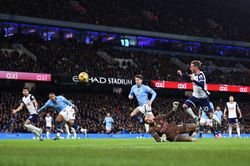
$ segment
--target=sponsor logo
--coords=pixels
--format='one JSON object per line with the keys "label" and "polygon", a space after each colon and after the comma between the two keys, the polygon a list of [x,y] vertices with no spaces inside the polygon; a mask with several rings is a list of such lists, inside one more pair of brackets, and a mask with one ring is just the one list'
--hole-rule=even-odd
{"label": "sponsor logo", "polygon": [[219,91],[228,91],[228,87],[226,86],[220,86],[219,89]]}
{"label": "sponsor logo", "polygon": [[155,85],[155,87],[160,88],[164,88],[165,86],[164,87],[164,82],[156,82]]}
{"label": "sponsor logo", "polygon": [[79,82],[79,80],[78,76],[73,76],[72,79],[73,82]]}
{"label": "sponsor logo", "polygon": [[241,92],[248,92],[248,88],[247,87],[243,88],[245,87],[242,87],[238,90]]}
{"label": "sponsor logo", "polygon": [[178,89],[187,89],[187,87],[186,83],[184,84],[180,84],[180,83],[177,85]]}
{"label": "sponsor logo", "polygon": [[41,81],[47,81],[48,80],[47,75],[37,75],[36,78],[36,80]]}
{"label": "sponsor logo", "polygon": [[[98,77],[90,77],[89,80],[90,83],[104,84],[117,85],[132,85],[133,83],[133,81],[129,79],[116,78],[112,78]],[[72,79],[73,82],[79,82],[78,76],[73,76]]]}
{"label": "sponsor logo", "polygon": [[6,79],[18,79],[18,75],[17,72],[7,72],[6,75]]}

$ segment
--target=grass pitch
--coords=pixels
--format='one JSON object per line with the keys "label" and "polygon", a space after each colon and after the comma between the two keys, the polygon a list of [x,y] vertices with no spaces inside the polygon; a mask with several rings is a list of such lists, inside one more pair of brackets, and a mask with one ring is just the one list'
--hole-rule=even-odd
{"label": "grass pitch", "polygon": [[33,140],[0,140],[0,166],[52,166],[77,166],[88,165],[92,166],[97,165],[105,166],[112,165],[116,166],[121,165],[128,166],[137,165],[135,166],[146,165],[151,166],[160,165],[168,166],[177,165],[204,166],[208,165],[211,166],[234,165],[241,166],[250,164],[250,139],[203,139],[193,143],[172,143],[168,142],[162,143],[157,143],[152,139],[93,139],[71,140],[58,140],[60,141],[47,140],[40,142]]}

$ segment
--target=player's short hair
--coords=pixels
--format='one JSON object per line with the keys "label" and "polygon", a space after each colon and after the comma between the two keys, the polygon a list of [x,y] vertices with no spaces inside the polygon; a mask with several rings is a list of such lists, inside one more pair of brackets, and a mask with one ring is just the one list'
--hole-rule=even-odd
{"label": "player's short hair", "polygon": [[198,60],[194,60],[190,63],[193,64],[195,66],[196,66],[200,69],[201,69],[201,65],[202,63]]}
{"label": "player's short hair", "polygon": [[139,79],[143,80],[143,76],[141,74],[137,74],[136,76],[135,74],[135,78],[139,78]]}
{"label": "player's short hair", "polygon": [[27,90],[30,91],[28,87],[23,87],[23,90]]}
{"label": "player's short hair", "polygon": [[54,92],[50,92],[49,95],[50,96],[51,95],[55,95],[55,93]]}

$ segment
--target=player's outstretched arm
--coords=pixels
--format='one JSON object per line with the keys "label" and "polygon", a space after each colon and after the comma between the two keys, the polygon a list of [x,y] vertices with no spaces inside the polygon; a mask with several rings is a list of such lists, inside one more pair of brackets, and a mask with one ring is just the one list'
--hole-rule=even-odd
{"label": "player's outstretched arm", "polygon": [[167,119],[171,118],[174,114],[178,108],[179,104],[179,102],[175,101],[174,103],[173,101],[173,106],[171,111],[165,114],[164,113],[164,118]]}
{"label": "player's outstretched arm", "polygon": [[237,111],[239,115],[239,118],[242,118],[242,114],[240,109],[238,105],[237,106]]}
{"label": "player's outstretched arm", "polygon": [[177,70],[177,74],[181,77],[182,77],[182,71],[181,70]]}
{"label": "player's outstretched arm", "polygon": [[155,99],[157,95],[155,91],[151,88],[148,86],[147,87],[147,92],[151,94],[152,95],[150,100],[149,100],[148,104],[150,107],[152,103]]}
{"label": "player's outstretched arm", "polygon": [[193,78],[191,78],[191,81],[195,83],[196,85],[202,87],[200,88],[204,88],[204,81],[200,80],[200,81],[193,80]]}
{"label": "player's outstretched arm", "polygon": [[35,106],[35,110],[38,111],[38,102],[35,100],[33,100],[34,106]]}
{"label": "player's outstretched arm", "polygon": [[24,105],[22,102],[17,109],[12,109],[12,113],[14,114],[18,112],[23,109]]}
{"label": "player's outstretched arm", "polygon": [[50,103],[49,99],[45,104],[45,105],[41,107],[38,111],[38,113],[40,113],[44,111],[45,109],[49,107],[49,101]]}
{"label": "player's outstretched arm", "polygon": [[44,106],[43,106],[38,110],[38,114],[39,113],[43,112],[46,108],[45,104]]}
{"label": "player's outstretched arm", "polygon": [[182,79],[190,81],[190,78],[188,74],[184,73],[183,74],[181,70],[177,70],[177,73]]}
{"label": "player's outstretched arm", "polygon": [[151,99],[150,100],[152,103],[154,101],[157,95],[155,91],[154,90],[150,88],[150,92],[152,95]]}
{"label": "player's outstretched arm", "polygon": [[132,87],[128,96],[129,99],[132,100],[134,98],[133,87]]}
{"label": "player's outstretched arm", "polygon": [[224,111],[224,115],[223,116],[225,120],[227,118],[226,114],[227,112],[227,108],[225,106]]}
{"label": "player's outstretched arm", "polygon": [[32,94],[30,98],[33,103],[35,107],[35,110],[38,111],[38,103],[36,99]]}

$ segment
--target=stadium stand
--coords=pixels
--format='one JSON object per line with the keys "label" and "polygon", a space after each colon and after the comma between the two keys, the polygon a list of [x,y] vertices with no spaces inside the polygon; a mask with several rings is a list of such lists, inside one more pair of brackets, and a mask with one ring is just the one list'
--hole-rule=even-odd
{"label": "stadium stand", "polygon": [[[106,112],[110,112],[115,121],[113,133],[144,133],[144,126],[139,125],[138,123],[130,118],[129,117],[130,112],[136,107],[136,103],[132,102],[128,100],[126,94],[119,94],[89,93],[85,93],[87,94],[71,92],[73,93],[66,93],[64,94],[67,98],[72,99],[79,109],[80,111],[76,116],[77,122],[85,128],[87,128],[89,133],[104,133],[105,129],[102,123],[105,116]],[[24,110],[16,116],[12,115],[10,109],[18,106],[21,98],[21,93],[17,90],[7,90],[1,91],[0,98],[0,132],[27,132],[24,128],[23,124],[28,116],[28,112]],[[158,97],[154,104],[154,111],[155,115],[164,113],[172,109],[172,101],[177,101],[184,102],[184,99],[178,98],[168,98]],[[250,117],[249,110],[250,108],[248,102],[238,102],[243,114],[242,125],[241,133],[250,133],[250,126],[249,121]],[[179,107],[176,114],[173,119],[174,123],[180,124],[182,123],[193,122],[192,118]],[[46,92],[37,92],[35,95],[40,105],[41,105],[47,101]],[[44,121],[45,113],[39,114],[39,119],[38,126],[42,127],[45,131],[45,125]],[[219,105],[220,107],[224,109],[226,101],[222,100],[213,101],[215,106]],[[53,113],[53,110],[49,110],[54,118],[55,118],[56,113]],[[224,132],[228,129],[224,122]],[[53,128],[54,132],[56,130]]]}
{"label": "stadium stand", "polygon": [[54,1],[46,0],[42,1],[36,0],[16,0],[14,4],[12,0],[1,0],[0,13],[5,13],[28,16],[65,20],[76,22],[88,23],[102,25],[106,25],[130,28],[164,32],[178,34],[197,36],[244,41],[250,41],[248,28],[250,23],[247,18],[248,16],[248,4],[243,2],[243,6],[236,2],[231,3],[225,8],[224,3],[228,2],[225,0],[219,2],[215,0],[205,1],[201,1],[193,0],[189,1],[181,0],[175,1],[167,0],[161,0],[156,3],[152,0],[139,1],[139,0],[122,2],[114,0],[105,1],[93,0],[73,0],[69,1],[65,0],[58,0]]}
{"label": "stadium stand", "polygon": [[[62,42],[56,41],[44,41],[39,36],[33,35],[15,35],[7,39],[3,38],[0,54],[1,59],[3,60],[0,66],[0,70],[7,70],[37,72],[47,72],[55,74],[64,74],[70,76],[74,74],[77,74],[82,71],[86,71],[92,75],[97,76],[101,76],[123,78],[132,78],[135,74],[140,73],[144,75],[145,79],[155,79],[175,81],[180,81],[180,79],[175,72],[179,69],[186,71],[188,70],[188,64],[194,59],[201,60],[204,64],[202,69],[206,72],[209,83],[220,83],[240,85],[249,85],[250,80],[249,63],[239,59],[230,60],[226,57],[207,57],[197,56],[193,57],[181,55],[175,55],[170,53],[144,50],[137,50],[122,48],[118,49],[107,46],[100,48],[71,41]],[[33,53],[36,58],[35,59],[28,56],[23,52],[11,47],[12,47],[13,41],[22,45],[32,53]],[[101,52],[111,59],[111,62],[104,58],[99,53]],[[240,76],[243,79],[234,79]],[[18,61],[12,61],[13,57]]]}

